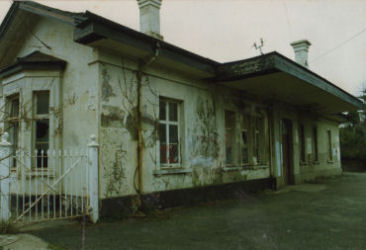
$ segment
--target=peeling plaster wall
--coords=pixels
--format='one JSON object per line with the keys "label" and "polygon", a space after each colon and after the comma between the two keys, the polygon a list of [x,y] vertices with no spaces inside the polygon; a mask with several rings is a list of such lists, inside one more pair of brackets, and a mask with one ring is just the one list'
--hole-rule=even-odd
{"label": "peeling plaster wall", "polygon": [[[144,71],[142,79],[142,126],[143,148],[142,160],[143,164],[142,179],[142,193],[146,193],[228,183],[246,180],[265,178],[270,176],[269,160],[266,166],[260,166],[256,169],[246,170],[231,169],[226,171],[223,170],[225,158],[225,140],[224,109],[229,107],[240,113],[245,105],[249,107],[256,102],[243,101],[242,96],[227,88],[217,89],[204,82],[200,82],[189,77],[166,69],[156,64],[153,64]],[[137,173],[137,117],[137,76],[137,63],[131,60],[111,54],[106,51],[100,51],[99,55],[101,104],[101,125],[100,129],[101,141],[101,190],[102,198],[131,195],[137,193],[138,182]],[[180,136],[182,163],[178,172],[174,169],[163,169],[159,162],[158,119],[159,111],[159,97],[169,98],[180,102]]]}
{"label": "peeling plaster wall", "polygon": [[99,86],[101,95],[100,100],[100,108],[101,112],[100,117],[101,123],[99,132],[101,140],[100,149],[100,178],[101,188],[100,193],[102,197],[116,197],[126,195],[136,194],[137,182],[137,81],[135,72],[112,64],[101,62],[99,65]]}

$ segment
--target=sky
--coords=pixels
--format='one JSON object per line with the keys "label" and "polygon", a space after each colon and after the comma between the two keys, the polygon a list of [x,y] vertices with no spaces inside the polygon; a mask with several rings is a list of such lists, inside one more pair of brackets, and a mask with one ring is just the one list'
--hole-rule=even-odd
{"label": "sky", "polygon": [[[259,42],[262,37],[264,41],[263,53],[276,51],[293,60],[294,54],[290,43],[297,40],[308,39],[312,44],[309,50],[309,68],[315,72],[353,95],[358,95],[361,89],[366,86],[366,0],[163,0],[161,11],[161,33],[166,41],[200,55],[220,62],[224,62],[244,59],[259,55],[258,51],[253,48],[253,42]],[[53,7],[69,11],[81,12],[88,10],[136,30],[139,30],[139,12],[136,0],[96,0],[92,1],[50,0],[37,2]],[[0,21],[5,16],[11,4],[11,0],[0,0]]]}

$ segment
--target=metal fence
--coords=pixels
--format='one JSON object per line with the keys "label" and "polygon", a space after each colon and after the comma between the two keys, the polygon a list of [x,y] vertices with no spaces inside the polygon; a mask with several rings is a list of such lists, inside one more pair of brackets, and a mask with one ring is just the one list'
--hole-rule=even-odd
{"label": "metal fence", "polygon": [[49,150],[45,151],[41,150],[30,151],[22,150],[12,151],[12,147],[7,141],[6,133],[0,144],[0,191],[1,195],[0,206],[0,220],[15,223],[28,223],[65,218],[71,218],[89,215],[95,223],[98,218],[98,147],[95,136],[91,137],[91,143],[84,149],[79,149]]}

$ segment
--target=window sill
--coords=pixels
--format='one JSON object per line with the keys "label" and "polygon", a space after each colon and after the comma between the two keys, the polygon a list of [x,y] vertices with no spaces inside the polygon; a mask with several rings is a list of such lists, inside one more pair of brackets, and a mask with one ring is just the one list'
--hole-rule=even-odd
{"label": "window sill", "polygon": [[192,173],[192,169],[176,168],[172,168],[170,169],[166,169],[154,170],[153,174],[156,175],[167,175],[184,174],[188,174]]}
{"label": "window sill", "polygon": [[336,163],[332,160],[327,160],[327,163],[329,164],[333,164]]}
{"label": "window sill", "polygon": [[308,165],[307,162],[305,162],[301,161],[299,164],[300,166],[304,166]]}
{"label": "window sill", "polygon": [[246,170],[257,170],[270,168],[266,165],[244,165],[242,166],[232,166],[224,167],[222,170],[225,172],[231,171]]}
{"label": "window sill", "polygon": [[[33,177],[51,177],[51,178],[55,177],[55,170],[51,169],[37,169],[37,171],[34,169],[30,170],[32,171],[26,171],[25,176],[26,177],[28,178]],[[11,169],[11,174],[14,178],[15,177],[17,173],[16,169]]]}

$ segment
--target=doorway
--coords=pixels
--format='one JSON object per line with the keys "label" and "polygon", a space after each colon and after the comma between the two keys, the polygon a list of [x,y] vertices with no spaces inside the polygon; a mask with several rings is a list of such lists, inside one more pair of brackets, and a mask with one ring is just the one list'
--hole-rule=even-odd
{"label": "doorway", "polygon": [[292,148],[293,143],[292,128],[292,124],[291,120],[287,119],[283,119],[282,122],[282,153],[283,171],[284,183],[285,185],[294,184],[293,175],[293,146]]}

